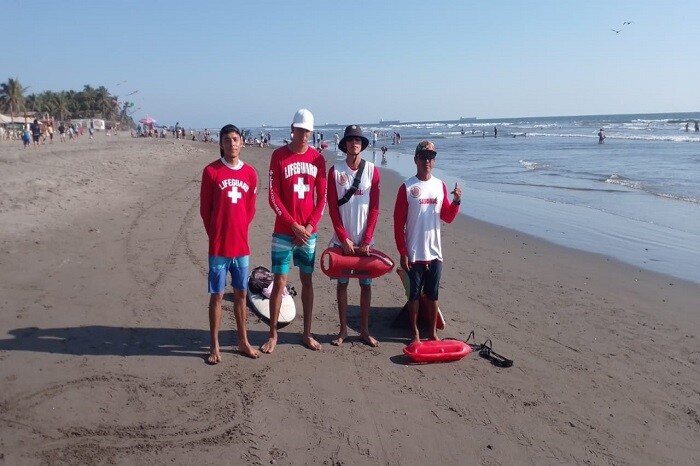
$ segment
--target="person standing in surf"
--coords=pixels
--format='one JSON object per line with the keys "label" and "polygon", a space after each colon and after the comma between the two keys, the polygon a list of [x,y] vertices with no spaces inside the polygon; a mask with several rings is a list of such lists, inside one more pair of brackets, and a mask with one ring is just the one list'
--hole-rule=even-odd
{"label": "person standing in surf", "polygon": [[218,336],[221,323],[223,293],[226,285],[227,274],[231,275],[234,294],[234,313],[237,327],[239,352],[252,358],[260,356],[248,341],[246,325],[246,305],[247,283],[250,250],[248,239],[249,226],[255,214],[258,177],[254,168],[240,159],[240,151],[244,145],[242,133],[236,126],[227,123],[219,133],[221,159],[208,164],[203,171],[200,195],[200,212],[209,240],[208,263],[209,317],[211,340],[210,352],[207,360],[208,364],[218,364],[221,360],[219,340]]}
{"label": "person standing in surf", "polygon": [[605,132],[601,127],[598,133],[599,140],[599,144],[603,144],[606,137],[606,133]]}
{"label": "person standing in surf", "polygon": [[406,271],[409,279],[410,287],[408,302],[409,317],[412,329],[412,342],[420,342],[418,323],[419,299],[422,292],[426,294],[428,305],[428,315],[430,326],[428,339],[438,341],[437,330],[438,292],[440,283],[443,259],[441,247],[441,237],[440,222],[452,223],[459,211],[461,202],[461,190],[456,182],[451,203],[448,199],[447,190],[444,182],[432,175],[437,153],[432,142],[424,140],[417,145],[414,158],[418,173],[404,182],[398,190],[394,211],[394,234],[402,268]]}
{"label": "person standing in surf", "polygon": [[[346,159],[332,166],[328,174],[328,200],[329,212],[334,231],[331,245],[341,247],[346,255],[368,255],[370,247],[373,243],[373,236],[379,213],[380,179],[379,171],[373,163],[362,159],[361,152],[369,146],[369,140],[363,134],[362,129],[356,125],[351,125],[345,128],[344,137],[338,142],[338,148],[346,154]],[[369,314],[371,303],[371,278],[360,278],[359,283],[361,292],[360,299],[361,323],[360,340],[372,347],[379,346],[379,342],[369,334]],[[347,298],[348,278],[339,278],[337,282],[337,302],[340,324],[339,337],[331,342],[338,347],[347,339]]]}
{"label": "person standing in surf", "polygon": [[274,276],[273,286],[270,298],[270,330],[269,339],[260,348],[263,353],[273,353],[277,342],[277,324],[282,302],[282,294],[285,287],[292,257],[295,266],[299,267],[300,276],[304,326],[302,340],[306,347],[313,350],[321,350],[321,344],[312,337],[311,328],[314,298],[312,276],[314,268],[317,228],[326,204],[326,170],[325,159],[316,149],[308,145],[309,136],[314,132],[314,117],[308,109],[299,109],[294,116],[291,128],[292,142],[275,150],[271,157],[269,172],[269,203],[276,215],[271,247],[272,269]]}

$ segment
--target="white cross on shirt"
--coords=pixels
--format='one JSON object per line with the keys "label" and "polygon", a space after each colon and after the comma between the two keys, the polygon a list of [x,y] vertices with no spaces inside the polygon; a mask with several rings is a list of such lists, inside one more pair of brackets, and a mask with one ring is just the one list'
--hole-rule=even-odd
{"label": "white cross on shirt", "polygon": [[239,192],[237,186],[233,186],[229,192],[228,192],[227,196],[231,198],[232,203],[236,204],[238,199],[242,198],[242,193]]}
{"label": "white cross on shirt", "polygon": [[295,191],[298,195],[299,200],[300,199],[304,199],[305,195],[305,193],[310,191],[310,187],[307,183],[306,185],[302,177],[298,178],[297,182],[294,186],[294,193]]}

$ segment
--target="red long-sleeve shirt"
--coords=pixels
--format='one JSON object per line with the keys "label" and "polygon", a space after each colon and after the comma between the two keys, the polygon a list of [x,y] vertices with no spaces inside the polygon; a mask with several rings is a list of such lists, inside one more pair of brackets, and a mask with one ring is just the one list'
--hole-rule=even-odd
{"label": "red long-sleeve shirt", "polygon": [[322,155],[312,147],[308,147],[306,151],[302,154],[293,153],[286,145],[274,151],[270,160],[269,181],[269,203],[276,215],[273,233],[277,233],[294,236],[292,226],[295,222],[303,226],[310,224],[313,228],[313,232],[317,232],[317,225],[321,218],[326,204],[326,177],[325,160]]}
{"label": "red long-sleeve shirt", "polygon": [[209,240],[209,255],[231,257],[249,255],[248,230],[256,210],[257,186],[258,181],[257,174],[251,166],[241,162],[234,168],[230,167],[221,160],[216,160],[203,169],[200,196],[200,212]]}

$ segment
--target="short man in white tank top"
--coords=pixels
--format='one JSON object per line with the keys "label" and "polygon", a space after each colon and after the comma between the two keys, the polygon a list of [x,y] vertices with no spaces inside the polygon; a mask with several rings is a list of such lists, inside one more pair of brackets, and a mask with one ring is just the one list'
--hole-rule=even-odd
{"label": "short man in white tank top", "polygon": [[[346,159],[330,168],[328,176],[327,203],[335,234],[330,244],[342,247],[344,254],[360,254],[367,255],[373,242],[373,236],[379,213],[380,176],[375,164],[362,159],[361,152],[369,145],[369,140],[364,136],[360,127],[356,125],[350,125],[345,130],[344,137],[338,142],[338,148],[346,154]],[[361,292],[360,299],[361,321],[360,340],[370,346],[375,347],[379,345],[378,341],[369,334],[369,313],[371,302],[371,279],[359,279]],[[338,279],[337,290],[337,301],[340,324],[339,337],[331,342],[338,347],[347,337],[347,290],[349,279]],[[357,189],[348,199],[346,194],[352,187],[362,162],[364,164]]]}
{"label": "short man in white tank top", "polygon": [[438,340],[436,326],[438,303],[438,293],[442,268],[442,258],[440,229],[441,221],[451,223],[458,214],[461,201],[461,189],[455,184],[452,203],[447,198],[447,189],[444,182],[432,175],[437,153],[431,141],[421,141],[416,148],[414,159],[418,173],[404,182],[399,189],[394,210],[394,233],[401,265],[409,277],[410,287],[408,306],[413,335],[412,342],[421,341],[417,324],[420,297],[423,292],[427,297],[430,326],[429,340]]}

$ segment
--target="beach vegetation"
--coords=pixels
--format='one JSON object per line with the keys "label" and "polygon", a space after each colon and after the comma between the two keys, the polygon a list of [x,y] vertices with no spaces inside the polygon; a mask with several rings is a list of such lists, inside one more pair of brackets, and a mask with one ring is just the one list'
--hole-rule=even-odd
{"label": "beach vegetation", "polygon": [[26,109],[25,108],[25,98],[24,94],[28,88],[21,85],[21,84],[18,78],[10,78],[5,82],[0,84],[0,109],[4,112],[8,112],[13,120],[15,115]]}
{"label": "beach vegetation", "polygon": [[121,106],[118,97],[111,94],[105,86],[94,87],[88,84],[84,85],[82,90],[44,91],[40,93],[33,93],[25,96],[28,87],[22,86],[17,78],[11,78],[0,84],[0,112],[10,114],[12,118],[30,112],[34,115],[40,114],[46,119],[51,119],[62,121],[73,119],[80,119],[99,118],[108,121],[124,123],[130,126],[134,126],[133,120]]}

